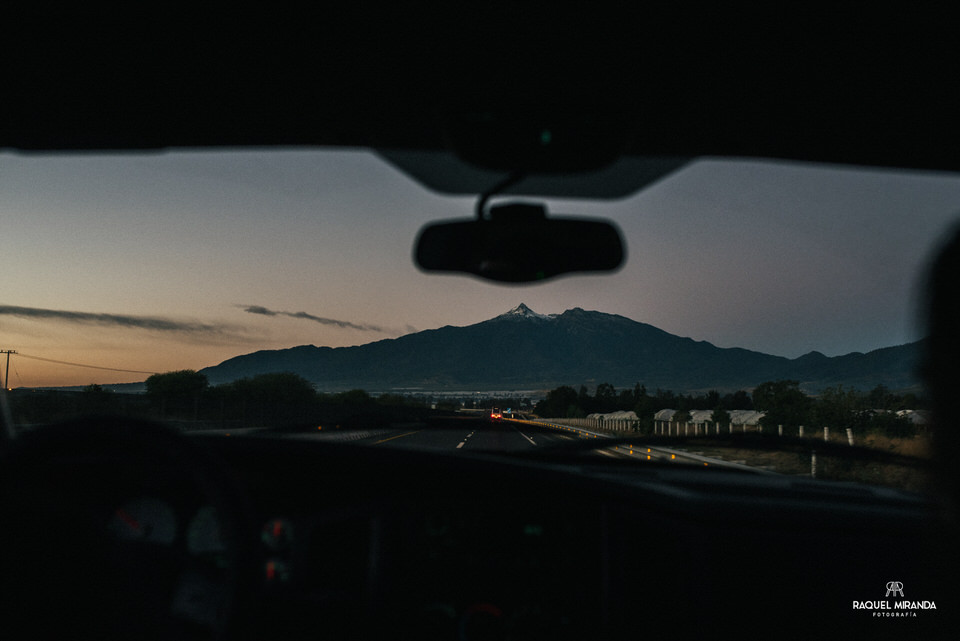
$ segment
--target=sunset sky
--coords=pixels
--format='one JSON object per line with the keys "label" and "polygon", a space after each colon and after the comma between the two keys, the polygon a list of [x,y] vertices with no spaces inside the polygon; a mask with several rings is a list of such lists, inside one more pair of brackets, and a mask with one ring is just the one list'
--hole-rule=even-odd
{"label": "sunset sky", "polygon": [[239,354],[304,344],[339,346],[360,344],[447,325],[467,325],[488,319],[522,303],[545,315],[576,307],[614,313],[722,347],[743,347],[791,358],[815,349],[831,356],[903,343],[919,338],[916,288],[924,262],[960,213],[960,176],[702,159],[629,198],[611,201],[550,200],[551,213],[607,217],[622,227],[628,246],[627,266],[614,275],[568,277],[535,286],[502,286],[467,277],[425,275],[411,261],[411,248],[419,228],[430,220],[471,216],[475,199],[432,193],[368,151],[287,150],[215,152],[186,151],[135,155],[0,155],[0,349],[19,351],[10,360],[10,387],[143,381],[150,372],[203,368]]}

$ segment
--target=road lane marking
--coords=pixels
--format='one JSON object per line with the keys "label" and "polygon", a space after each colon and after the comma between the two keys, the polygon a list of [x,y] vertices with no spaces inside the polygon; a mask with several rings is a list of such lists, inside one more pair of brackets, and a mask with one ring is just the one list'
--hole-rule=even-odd
{"label": "road lane marking", "polygon": [[374,442],[374,444],[378,444],[383,443],[388,441],[417,433],[423,430],[416,430],[411,432],[410,432],[390,437],[380,440]]}
{"label": "road lane marking", "polygon": [[515,427],[514,426],[515,431],[528,441],[533,445],[536,446],[536,444],[534,440],[525,434]]}
{"label": "road lane marking", "polygon": [[464,438],[456,447],[456,449],[460,449],[463,448],[469,438],[474,435],[475,431],[473,431],[464,437]]}

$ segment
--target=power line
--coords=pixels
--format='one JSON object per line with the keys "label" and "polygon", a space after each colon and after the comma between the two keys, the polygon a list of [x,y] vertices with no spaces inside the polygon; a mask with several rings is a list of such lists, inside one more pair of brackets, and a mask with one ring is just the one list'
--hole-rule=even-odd
{"label": "power line", "polygon": [[130,373],[149,374],[157,374],[157,372],[126,369],[106,367],[101,366],[69,362],[46,358],[28,355],[21,352],[11,352],[23,357],[30,359],[71,366],[89,368],[110,371]]}

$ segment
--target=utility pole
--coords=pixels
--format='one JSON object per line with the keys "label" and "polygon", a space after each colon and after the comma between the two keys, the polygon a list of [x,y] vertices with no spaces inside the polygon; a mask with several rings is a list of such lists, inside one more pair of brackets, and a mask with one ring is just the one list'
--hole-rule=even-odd
{"label": "utility pole", "polygon": [[0,350],[0,354],[6,354],[6,369],[3,386],[4,389],[8,389],[9,373],[9,369],[10,355],[18,353],[14,350]]}

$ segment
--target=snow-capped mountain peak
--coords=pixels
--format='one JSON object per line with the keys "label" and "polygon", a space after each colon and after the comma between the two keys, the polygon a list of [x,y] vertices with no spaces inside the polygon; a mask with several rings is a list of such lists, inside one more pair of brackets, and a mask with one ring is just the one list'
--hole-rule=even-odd
{"label": "snow-capped mountain peak", "polygon": [[528,319],[532,319],[549,320],[554,319],[557,315],[547,315],[536,313],[523,303],[518,305],[518,306],[499,316],[496,318],[503,319],[519,319],[523,318]]}

